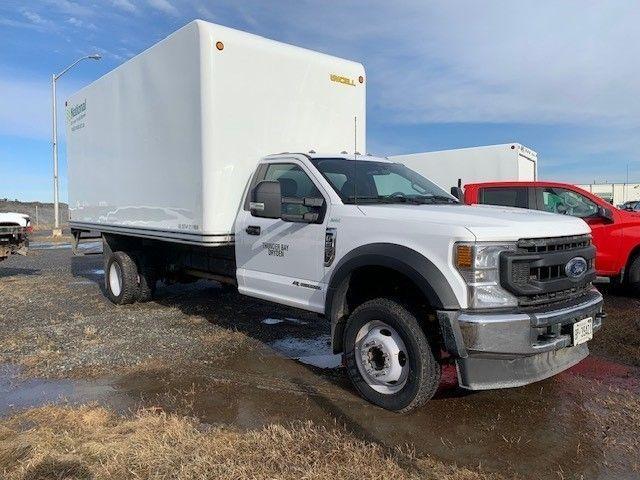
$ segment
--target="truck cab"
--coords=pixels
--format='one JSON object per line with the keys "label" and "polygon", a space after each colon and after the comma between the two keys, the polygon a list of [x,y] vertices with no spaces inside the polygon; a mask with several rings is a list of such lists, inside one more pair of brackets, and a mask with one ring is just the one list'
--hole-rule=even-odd
{"label": "truck cab", "polygon": [[513,208],[463,204],[432,182],[402,164],[384,158],[354,154],[283,153],[262,158],[248,179],[235,214],[233,242],[215,246],[159,239],[153,234],[103,229],[105,260],[105,292],[116,305],[151,299],[156,281],[198,277],[235,284],[241,294],[318,313],[330,322],[333,352],[343,355],[348,374],[358,392],[370,402],[392,411],[407,412],[421,405],[436,394],[443,362],[454,362],[460,387],[473,390],[514,387],[542,380],[576,364],[588,355],[587,343],[602,325],[602,295],[593,288],[595,251],[588,226],[581,219]]}
{"label": "truck cab", "polygon": [[440,364],[446,356],[456,361],[460,386],[473,390],[522,385],[548,377],[580,361],[588,352],[585,341],[601,326],[602,297],[592,287],[594,250],[587,225],[577,219],[515,209],[464,205],[430,181],[401,164],[378,157],[306,154],[284,154],[263,158],[249,184],[236,220],[235,243],[238,288],[240,293],[320,313],[331,320],[334,353],[343,353],[352,382],[364,397],[391,410],[407,411],[433,395],[439,381]]}
{"label": "truck cab", "polygon": [[554,182],[494,182],[465,185],[464,193],[464,202],[468,204],[485,204],[514,207],[543,211],[581,218],[590,226],[593,242],[597,249],[596,268],[598,276],[607,278],[625,285],[636,295],[640,295],[640,216],[636,213],[619,209],[597,196],[574,185]]}

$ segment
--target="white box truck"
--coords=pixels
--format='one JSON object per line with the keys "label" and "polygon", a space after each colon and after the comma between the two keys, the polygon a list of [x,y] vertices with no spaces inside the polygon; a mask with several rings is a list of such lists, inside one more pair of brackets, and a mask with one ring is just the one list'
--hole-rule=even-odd
{"label": "white box truck", "polygon": [[484,146],[419,153],[391,156],[390,159],[404,164],[429,178],[437,184],[448,191],[453,187],[462,186],[466,184],[496,181],[537,181],[537,152],[518,143],[505,144]]}
{"label": "white box truck", "polygon": [[[572,366],[589,354],[586,342],[601,325],[602,296],[592,288],[594,251],[586,224],[579,219],[514,209],[464,205],[431,182],[400,163],[353,152],[364,152],[365,74],[361,65],[196,20],[71,97],[67,103],[70,223],[75,236],[85,231],[100,231],[104,245],[106,295],[116,304],[149,300],[159,280],[207,278],[236,285],[242,294],[319,313],[331,322],[333,350],[344,355],[348,374],[357,390],[372,403],[394,411],[409,411],[432,397],[438,386],[441,363],[453,357],[462,387],[472,389],[511,387],[540,380]],[[564,274],[566,265],[576,258],[585,259],[589,268]],[[581,335],[573,334],[578,322]]]}

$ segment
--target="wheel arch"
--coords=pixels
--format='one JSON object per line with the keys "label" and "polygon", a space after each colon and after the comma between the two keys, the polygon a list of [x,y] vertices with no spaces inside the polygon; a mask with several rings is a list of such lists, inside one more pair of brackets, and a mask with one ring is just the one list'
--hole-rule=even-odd
{"label": "wheel arch", "polygon": [[442,271],[431,261],[423,255],[412,249],[401,245],[386,243],[374,243],[355,248],[341,259],[334,270],[330,280],[325,301],[325,308],[326,316],[330,319],[333,351],[337,353],[342,352],[342,337],[347,318],[350,313],[347,296],[350,289],[353,275],[362,269],[375,267],[396,273],[409,281],[420,293],[432,309],[455,310],[461,307],[450,285]]}

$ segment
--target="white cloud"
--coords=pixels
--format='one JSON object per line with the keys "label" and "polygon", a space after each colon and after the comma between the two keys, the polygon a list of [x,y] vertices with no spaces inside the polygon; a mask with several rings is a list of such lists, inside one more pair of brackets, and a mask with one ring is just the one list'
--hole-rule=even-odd
{"label": "white cloud", "polygon": [[93,23],[83,21],[75,17],[71,17],[67,19],[67,23],[76,27],[80,28],[84,28],[94,30],[97,28]]}
{"label": "white cloud", "polygon": [[202,4],[200,4],[195,7],[197,12],[200,17],[201,18],[209,21],[213,21],[215,19],[215,15],[213,14],[209,8]]}
{"label": "white cloud", "polygon": [[259,2],[236,7],[242,12],[249,10],[283,40],[299,43],[301,38],[307,46],[364,61],[369,77],[369,107],[380,108],[388,114],[390,120],[400,123],[463,122],[628,125],[640,122],[640,31],[640,4],[623,0],[597,1],[570,0],[565,2],[537,1],[504,2],[500,1],[471,2],[458,0],[433,2],[419,0],[397,2],[371,1],[365,6],[356,2],[345,3],[340,10],[301,1],[284,15],[281,9],[266,8]]}
{"label": "white cloud", "polygon": [[68,0],[46,0],[45,4],[46,3],[50,5],[59,11],[69,15],[84,17],[93,15],[94,11],[92,7],[78,3]]}
{"label": "white cloud", "polygon": [[131,1],[127,0],[112,0],[112,4],[116,7],[125,11],[132,13],[137,11],[137,8]]}
{"label": "white cloud", "polygon": [[152,7],[166,14],[175,16],[179,15],[177,8],[171,3],[167,0],[148,0],[148,4]]}
{"label": "white cloud", "polygon": [[37,13],[30,10],[23,10],[22,13],[25,18],[32,24],[39,27],[46,27],[54,24],[49,20],[44,18]]}

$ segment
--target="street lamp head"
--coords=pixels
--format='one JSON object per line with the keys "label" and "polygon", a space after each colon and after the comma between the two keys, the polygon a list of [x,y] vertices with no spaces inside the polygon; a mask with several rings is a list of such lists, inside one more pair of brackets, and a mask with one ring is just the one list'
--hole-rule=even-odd
{"label": "street lamp head", "polygon": [[86,57],[95,60],[100,60],[102,58],[100,54],[93,54]]}

